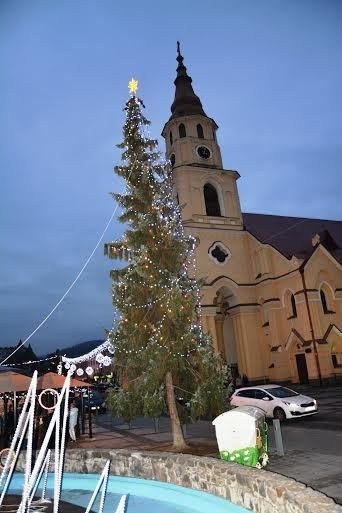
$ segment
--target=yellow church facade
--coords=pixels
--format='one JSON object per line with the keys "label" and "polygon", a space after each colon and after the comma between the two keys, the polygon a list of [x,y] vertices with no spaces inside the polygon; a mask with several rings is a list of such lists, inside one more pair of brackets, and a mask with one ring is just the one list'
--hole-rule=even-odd
{"label": "yellow church facade", "polygon": [[334,380],[342,379],[342,222],[247,213],[241,212],[237,183],[239,175],[237,171],[224,169],[216,134],[218,128],[214,120],[205,114],[200,99],[195,95],[181,55],[178,48],[175,99],[171,107],[171,116],[162,133],[166,143],[166,153],[172,164],[175,192],[182,209],[182,217],[185,231],[197,238],[196,261],[196,276],[205,280],[202,290],[201,314],[203,327],[212,337],[214,349],[222,354],[232,372],[247,376],[250,382],[298,382]]}

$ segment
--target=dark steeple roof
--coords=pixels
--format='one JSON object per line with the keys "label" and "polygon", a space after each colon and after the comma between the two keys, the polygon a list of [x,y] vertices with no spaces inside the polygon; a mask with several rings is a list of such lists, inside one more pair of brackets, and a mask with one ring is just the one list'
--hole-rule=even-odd
{"label": "dark steeple roof", "polygon": [[180,52],[180,43],[177,41],[177,50],[178,54],[177,59],[178,63],[177,72],[177,76],[174,82],[176,88],[174,101],[171,107],[172,114],[170,118],[171,119],[182,116],[195,115],[201,114],[199,115],[207,116],[203,110],[201,102],[198,96],[195,95],[192,85],[192,79],[187,74],[186,68],[183,63],[183,57]]}

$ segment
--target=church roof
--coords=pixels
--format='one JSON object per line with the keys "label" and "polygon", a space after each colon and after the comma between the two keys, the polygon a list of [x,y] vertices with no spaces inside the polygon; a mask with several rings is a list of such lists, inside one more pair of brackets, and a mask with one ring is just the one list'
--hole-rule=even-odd
{"label": "church roof", "polygon": [[170,119],[176,118],[181,116],[196,115],[200,114],[201,115],[206,116],[199,98],[194,92],[192,85],[192,78],[188,76],[186,68],[183,62],[184,59],[180,52],[180,46],[178,41],[177,43],[177,48],[178,54],[177,59],[178,63],[177,72],[177,76],[174,82],[176,87],[175,92],[175,98],[171,108],[172,115],[171,115]]}
{"label": "church roof", "polygon": [[295,256],[301,259],[305,259],[309,258],[319,243],[323,245],[332,255],[338,262],[342,263],[342,221],[279,216],[275,215],[248,213],[243,213],[244,228],[262,243],[271,245],[281,253],[288,258]]}

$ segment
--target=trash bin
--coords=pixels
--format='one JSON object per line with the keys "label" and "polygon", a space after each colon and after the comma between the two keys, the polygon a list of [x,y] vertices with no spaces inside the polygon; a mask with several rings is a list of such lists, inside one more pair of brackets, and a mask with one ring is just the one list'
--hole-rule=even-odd
{"label": "trash bin", "polygon": [[217,441],[221,459],[232,462],[236,462],[248,466],[259,468],[266,466],[268,459],[267,425],[265,419],[265,414],[261,409],[251,406],[241,406],[225,412],[214,419],[212,423],[215,427]]}

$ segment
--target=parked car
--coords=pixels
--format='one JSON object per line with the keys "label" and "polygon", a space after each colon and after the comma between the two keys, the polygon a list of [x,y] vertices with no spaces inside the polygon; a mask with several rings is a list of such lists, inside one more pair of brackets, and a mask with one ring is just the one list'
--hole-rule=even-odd
{"label": "parked car", "polygon": [[298,393],[288,388],[274,384],[262,385],[239,388],[231,395],[229,399],[231,406],[241,406],[245,405],[256,406],[264,411],[267,417],[276,418],[281,421],[292,418],[315,414],[318,412],[316,400],[310,397]]}
{"label": "parked car", "polygon": [[96,411],[100,413],[104,413],[106,409],[105,406],[105,399],[103,395],[99,392],[95,390],[91,390],[89,394],[89,401],[88,398],[88,393],[86,392],[83,394],[84,408],[86,412],[88,409],[88,405],[90,406],[91,410]]}

